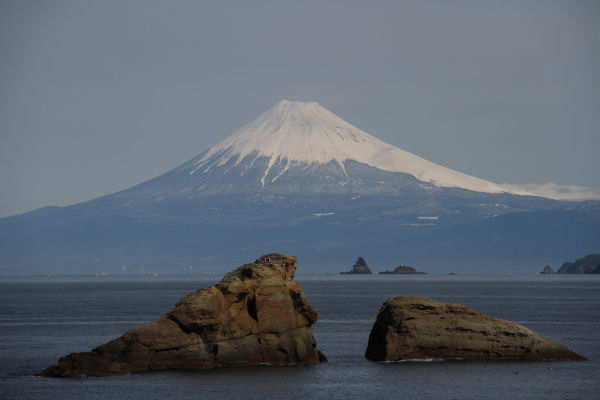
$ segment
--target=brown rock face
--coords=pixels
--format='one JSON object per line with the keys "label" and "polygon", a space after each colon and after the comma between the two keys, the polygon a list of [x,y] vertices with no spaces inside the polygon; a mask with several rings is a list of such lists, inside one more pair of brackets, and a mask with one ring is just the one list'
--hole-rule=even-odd
{"label": "brown rock face", "polygon": [[218,367],[269,364],[277,365],[326,362],[325,356],[317,349],[311,326],[318,319],[318,314],[306,300],[299,285],[293,281],[297,258],[276,254],[270,254],[261,257],[253,263],[244,265],[229,273],[216,285],[192,293],[179,301],[173,309],[154,322],[127,331],[124,335],[89,352],[70,354],[39,374],[45,376],[57,377],[118,375],[133,372],[174,369],[204,369]]}
{"label": "brown rock face", "polygon": [[428,298],[407,296],[405,297],[394,297],[384,303],[370,334],[366,357],[374,361],[390,361],[424,359],[511,359],[534,360],[587,360],[562,346],[540,336],[526,327],[504,320],[490,317],[457,304],[443,303]]}

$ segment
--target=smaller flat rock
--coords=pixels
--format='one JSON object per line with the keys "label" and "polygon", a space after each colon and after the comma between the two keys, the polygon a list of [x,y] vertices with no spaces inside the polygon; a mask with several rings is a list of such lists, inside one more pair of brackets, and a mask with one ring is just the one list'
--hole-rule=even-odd
{"label": "smaller flat rock", "polygon": [[414,268],[402,264],[395,268],[391,271],[382,271],[378,273],[380,274],[426,274],[423,272],[418,271]]}
{"label": "smaller flat rock", "polygon": [[509,359],[532,360],[586,360],[586,358],[537,334],[524,326],[505,320],[491,317],[458,304],[444,303],[423,297],[404,296],[390,298],[382,307],[370,334],[366,355],[368,359],[375,361],[390,361],[436,359]]}

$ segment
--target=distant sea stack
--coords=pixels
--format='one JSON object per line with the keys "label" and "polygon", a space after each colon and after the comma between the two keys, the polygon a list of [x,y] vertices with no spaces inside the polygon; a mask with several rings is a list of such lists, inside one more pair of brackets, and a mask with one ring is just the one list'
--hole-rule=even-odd
{"label": "distant sea stack", "polygon": [[391,271],[382,271],[378,273],[380,274],[425,274],[425,272],[421,272],[416,270],[415,268],[401,264],[393,270]]}
{"label": "distant sea stack", "polygon": [[600,274],[600,254],[591,254],[579,259],[574,262],[565,262],[557,272],[559,274]]}
{"label": "distant sea stack", "polygon": [[541,274],[554,274],[556,273],[550,265],[546,265],[542,271],[541,270]]}
{"label": "distant sea stack", "polygon": [[490,317],[458,304],[443,303],[424,297],[392,297],[382,307],[370,334],[366,355],[368,359],[375,361],[422,360],[427,359],[510,359],[533,360],[586,360],[586,358],[575,353],[562,346],[540,336],[526,327],[504,320]]}
{"label": "distant sea stack", "polygon": [[362,257],[359,257],[354,265],[352,270],[350,271],[345,272],[341,272],[341,274],[372,274],[372,272],[370,268],[366,262]]}
{"label": "distant sea stack", "polygon": [[318,319],[318,314],[307,301],[299,285],[293,281],[297,258],[278,254],[268,254],[227,274],[220,282],[208,288],[196,291],[179,301],[174,308],[157,320],[126,332],[124,335],[89,352],[75,353],[61,358],[58,363],[42,371],[39,375],[51,377],[98,376],[117,375],[134,372],[176,369],[205,369],[209,368],[266,364],[280,365],[327,362],[325,356],[317,349],[311,326]]}

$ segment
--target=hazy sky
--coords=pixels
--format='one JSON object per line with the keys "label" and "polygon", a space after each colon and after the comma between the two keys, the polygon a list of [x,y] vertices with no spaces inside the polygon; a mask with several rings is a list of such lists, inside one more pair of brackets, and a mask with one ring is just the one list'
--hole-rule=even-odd
{"label": "hazy sky", "polygon": [[184,162],[228,136],[281,99],[316,101],[356,126],[389,143],[450,168],[500,183],[554,183],[600,186],[598,155],[600,147],[600,1],[481,1],[213,1],[2,1],[0,8],[0,217],[44,206],[71,204],[126,188],[160,174]]}

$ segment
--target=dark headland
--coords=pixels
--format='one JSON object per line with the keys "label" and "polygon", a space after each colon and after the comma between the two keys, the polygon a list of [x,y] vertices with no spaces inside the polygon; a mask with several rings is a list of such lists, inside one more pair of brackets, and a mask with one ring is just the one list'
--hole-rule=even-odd
{"label": "dark headland", "polygon": [[600,274],[600,254],[590,254],[578,259],[574,262],[564,262],[558,271],[555,272],[553,268],[549,265],[546,265],[540,273],[541,274]]}
{"label": "dark headland", "polygon": [[590,254],[577,260],[574,262],[565,262],[557,272],[559,274],[600,274],[600,254]]}

